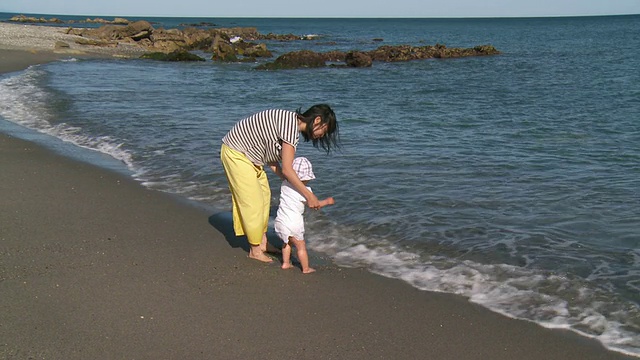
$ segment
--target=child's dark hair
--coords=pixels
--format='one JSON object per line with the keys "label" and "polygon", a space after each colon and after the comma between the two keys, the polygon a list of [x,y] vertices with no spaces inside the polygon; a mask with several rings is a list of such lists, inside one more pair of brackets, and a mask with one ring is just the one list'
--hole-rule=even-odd
{"label": "child's dark hair", "polygon": [[[312,141],[314,147],[318,148],[321,147],[329,154],[332,150],[340,147],[339,140],[339,129],[335,114],[329,105],[325,104],[317,104],[312,106],[302,114],[300,108],[296,111],[300,119],[307,124],[306,129],[302,134],[306,142]],[[321,119],[321,124],[327,124],[327,131],[322,138],[313,138],[314,124],[314,119],[319,116]]]}

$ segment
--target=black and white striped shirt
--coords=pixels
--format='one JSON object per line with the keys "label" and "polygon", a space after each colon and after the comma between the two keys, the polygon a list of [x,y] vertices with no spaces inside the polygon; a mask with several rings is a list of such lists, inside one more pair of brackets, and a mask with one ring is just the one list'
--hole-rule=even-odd
{"label": "black and white striped shirt", "polygon": [[281,160],[282,141],[296,147],[299,141],[298,118],[296,113],[288,110],[272,109],[259,112],[237,122],[221,141],[229,147],[246,155],[249,160],[256,165],[261,166],[267,163],[278,162]]}

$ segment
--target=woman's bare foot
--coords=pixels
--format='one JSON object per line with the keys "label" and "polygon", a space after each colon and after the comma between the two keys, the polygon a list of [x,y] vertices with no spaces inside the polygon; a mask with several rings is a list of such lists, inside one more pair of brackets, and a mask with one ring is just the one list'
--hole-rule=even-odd
{"label": "woman's bare foot", "polygon": [[283,263],[281,267],[286,270],[286,269],[290,269],[293,268],[292,264],[290,263]]}
{"label": "woman's bare foot", "polygon": [[265,254],[261,249],[259,245],[254,246],[252,245],[250,249],[248,257],[262,262],[269,263],[273,262],[273,259],[266,255]]}
{"label": "woman's bare foot", "polygon": [[301,271],[304,273],[302,274],[307,274],[315,272],[316,270],[312,268],[306,268],[308,269]]}

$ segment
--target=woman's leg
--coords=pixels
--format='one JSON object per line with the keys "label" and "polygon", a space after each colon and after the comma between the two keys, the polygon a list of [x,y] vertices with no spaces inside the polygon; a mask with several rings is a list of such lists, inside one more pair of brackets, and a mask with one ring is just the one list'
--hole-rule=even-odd
{"label": "woman's leg", "polygon": [[246,235],[250,246],[249,257],[266,262],[270,262],[273,260],[265,255],[260,246],[267,229],[270,203],[270,191],[266,174],[262,168],[256,166],[247,159],[245,155],[231,149],[225,145],[221,147],[221,158],[229,184],[232,195],[233,209],[233,222],[235,234],[239,236]]}

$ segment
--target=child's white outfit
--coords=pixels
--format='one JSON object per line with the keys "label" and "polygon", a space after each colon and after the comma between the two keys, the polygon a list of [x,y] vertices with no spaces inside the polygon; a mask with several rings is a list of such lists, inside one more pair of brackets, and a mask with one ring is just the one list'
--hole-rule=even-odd
{"label": "child's white outfit", "polygon": [[[281,186],[280,197],[280,201],[274,225],[274,229],[276,233],[285,244],[289,242],[289,236],[293,236],[300,240],[304,240],[304,221],[303,214],[305,210],[305,205],[306,199],[296,190],[292,186],[286,179]],[[306,188],[311,191],[311,187]]]}
{"label": "child's white outfit", "polygon": [[[274,229],[276,233],[286,245],[289,241],[291,235],[300,240],[304,240],[304,215],[306,200],[288,181],[284,180],[281,186],[279,205],[274,224]],[[315,179],[312,169],[311,163],[304,157],[296,157],[293,162],[293,167],[301,181],[303,181]],[[311,191],[311,188],[307,186],[307,190]]]}

